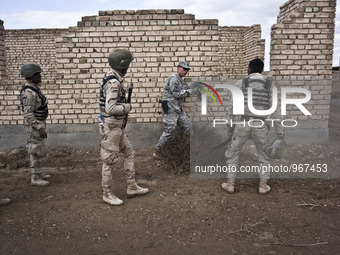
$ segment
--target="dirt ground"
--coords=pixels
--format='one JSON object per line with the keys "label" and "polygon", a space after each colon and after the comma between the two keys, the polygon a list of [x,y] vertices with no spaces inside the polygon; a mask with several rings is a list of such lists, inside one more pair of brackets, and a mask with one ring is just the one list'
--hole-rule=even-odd
{"label": "dirt ground", "polygon": [[[136,148],[136,165],[138,182],[142,186],[150,188],[150,193],[144,197],[127,198],[125,181],[121,161],[115,166],[113,192],[124,201],[124,205],[118,207],[110,206],[102,201],[101,197],[99,148],[92,149],[66,148],[49,148],[47,158],[43,162],[43,171],[52,175],[50,187],[34,187],[29,184],[30,173],[25,147],[0,153],[0,198],[9,197],[13,202],[9,205],[0,207],[0,254],[59,254],[209,254],[327,254],[331,255],[339,254],[340,210],[340,179],[270,179],[272,191],[264,196],[258,195],[258,179],[241,179],[237,181],[236,193],[231,195],[221,189],[222,179],[191,179],[189,174],[175,174],[159,162],[152,159],[153,148]],[[327,164],[329,169],[339,169],[340,151],[340,106],[332,106],[330,126],[330,143],[321,145],[290,145],[284,162],[310,162]],[[247,154],[242,156],[243,163],[255,164]]]}

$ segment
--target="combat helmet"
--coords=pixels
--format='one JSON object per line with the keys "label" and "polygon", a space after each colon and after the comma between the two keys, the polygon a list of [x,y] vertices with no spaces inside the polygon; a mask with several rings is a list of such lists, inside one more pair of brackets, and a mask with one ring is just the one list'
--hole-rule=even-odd
{"label": "combat helmet", "polygon": [[41,73],[42,71],[42,70],[39,65],[38,65],[35,63],[25,63],[21,68],[21,76],[25,78],[29,78],[33,76],[33,75],[37,73]]}
{"label": "combat helmet", "polygon": [[128,68],[130,64],[134,59],[134,58],[128,49],[115,49],[110,53],[108,58],[109,64],[112,68],[119,69],[124,69]]}

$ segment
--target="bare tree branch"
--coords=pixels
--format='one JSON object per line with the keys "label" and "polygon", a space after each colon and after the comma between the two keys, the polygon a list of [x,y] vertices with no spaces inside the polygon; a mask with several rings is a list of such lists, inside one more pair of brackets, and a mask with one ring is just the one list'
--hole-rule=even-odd
{"label": "bare tree branch", "polygon": [[237,233],[243,231],[247,231],[250,229],[248,228],[256,227],[254,226],[264,223],[262,222],[255,222],[257,223],[248,226],[246,225],[243,227],[241,229],[229,232],[229,234],[232,234]]}

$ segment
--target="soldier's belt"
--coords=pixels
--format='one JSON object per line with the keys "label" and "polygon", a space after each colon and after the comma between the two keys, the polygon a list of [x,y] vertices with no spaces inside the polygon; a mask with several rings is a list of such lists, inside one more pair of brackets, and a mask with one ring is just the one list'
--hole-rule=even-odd
{"label": "soldier's belt", "polygon": [[123,120],[124,119],[118,119],[114,116],[110,117],[112,116],[108,117],[102,117],[102,119],[103,123],[110,124],[121,124]]}

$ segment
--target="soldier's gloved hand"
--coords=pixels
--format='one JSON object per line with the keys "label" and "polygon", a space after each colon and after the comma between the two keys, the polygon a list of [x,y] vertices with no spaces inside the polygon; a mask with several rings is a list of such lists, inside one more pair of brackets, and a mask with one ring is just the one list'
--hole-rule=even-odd
{"label": "soldier's gloved hand", "polygon": [[192,89],[202,88],[203,87],[202,83],[198,82],[192,82],[190,86],[191,90]]}
{"label": "soldier's gloved hand", "polygon": [[189,89],[187,90],[190,95],[194,93],[194,89]]}
{"label": "soldier's gloved hand", "polygon": [[191,96],[191,94],[196,94],[199,98],[200,100],[201,98],[201,94],[199,90],[200,89],[194,88],[196,89],[190,89],[188,90]]}
{"label": "soldier's gloved hand", "polygon": [[38,130],[40,138],[45,139],[47,138],[47,134],[44,128],[41,128]]}

